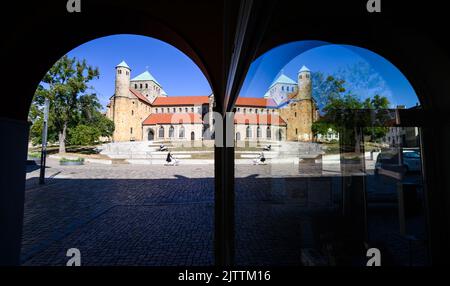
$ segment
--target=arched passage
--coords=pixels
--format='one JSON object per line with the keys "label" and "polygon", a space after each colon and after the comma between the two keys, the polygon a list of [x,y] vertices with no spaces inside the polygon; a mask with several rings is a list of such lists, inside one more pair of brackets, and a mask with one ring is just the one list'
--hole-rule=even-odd
{"label": "arched passage", "polygon": [[[21,260],[24,265],[39,265],[39,255],[48,257],[49,264],[58,265],[56,256],[47,253],[47,245],[58,242],[63,249],[68,242],[60,239],[54,234],[73,231],[68,225],[84,224],[84,218],[93,216],[94,202],[96,208],[108,211],[112,197],[117,197],[117,203],[127,205],[132,196],[123,195],[131,187],[150,203],[165,204],[155,190],[166,189],[163,196],[170,195],[182,208],[167,208],[173,218],[183,213],[192,215],[192,223],[200,219],[203,229],[199,233],[211,233],[214,227],[212,208],[207,206],[213,202],[214,179],[213,156],[210,145],[194,146],[200,151],[207,154],[202,161],[194,157],[193,144],[183,144],[185,129],[201,134],[203,122],[199,114],[192,112],[196,106],[209,103],[211,92],[209,84],[200,70],[188,57],[175,48],[159,40],[133,35],[115,35],[94,40],[74,49],[55,63],[43,79],[32,103],[30,114],[32,124],[30,136],[33,143],[39,140],[42,115],[42,101],[50,99],[49,133],[49,146],[57,143],[53,134],[60,124],[59,120],[65,120],[67,137],[66,152],[60,152],[56,155],[64,159],[56,160],[51,156],[47,158],[46,177],[56,181],[63,180],[57,176],[66,172],[64,192],[58,193],[65,201],[52,206],[52,185],[46,186],[38,197],[28,193],[24,211],[25,222],[23,229],[22,252]],[[161,255],[161,248],[156,247],[175,240],[180,233],[169,230],[160,232],[171,222],[156,219],[161,213],[149,206],[144,207],[143,201],[137,206],[123,211],[128,215],[115,225],[122,225],[120,232],[134,224],[138,227],[131,230],[134,234],[130,239],[145,237],[143,244],[149,241],[147,252]],[[173,254],[166,253],[162,259],[148,261],[137,251],[112,244],[107,246],[90,239],[88,247],[99,251],[122,252],[139,260],[136,265],[162,265],[179,254],[179,248],[166,246],[166,251],[172,248]],[[196,186],[193,195],[203,197],[205,205],[192,212],[189,205],[183,205],[180,188],[185,189],[191,183]],[[73,87],[65,83],[81,79],[86,88],[72,91],[77,96],[66,99],[66,94],[54,88],[53,82],[68,89]],[[95,256],[84,254],[84,263],[88,265],[116,265],[121,259],[114,255],[107,261],[99,262]],[[122,234],[105,229],[103,240],[120,242]],[[83,141],[96,131],[103,132],[104,126],[113,126],[107,136],[103,134],[91,142]],[[72,176],[71,165],[61,171],[61,164],[80,164],[77,176]],[[174,96],[170,94],[180,94],[178,83],[182,80],[192,81],[192,85],[184,84],[181,92],[186,92],[186,96]],[[202,176],[196,178],[192,177],[193,165],[204,170]],[[207,246],[199,252],[212,250],[213,242],[211,237],[206,240]],[[28,183],[36,177],[37,170],[30,170],[27,174]],[[193,263],[212,264],[213,258],[210,251],[206,260]],[[95,201],[86,200],[96,191],[102,193]],[[75,144],[91,153],[88,160]],[[69,209],[79,207],[83,200],[83,211],[77,213]],[[102,187],[93,185],[95,179],[103,179]],[[155,220],[155,224],[148,225],[144,224],[144,218]],[[81,190],[72,198],[68,192],[75,189]],[[57,118],[56,114],[64,114],[58,110],[64,110],[67,117]],[[102,137],[111,137],[113,142],[103,142]],[[153,63],[151,68],[142,65],[144,61]],[[35,225],[40,225],[39,232],[31,231]],[[184,164],[182,169],[175,168],[181,160]],[[146,165],[146,172],[140,172],[142,165]],[[32,212],[39,212],[40,216],[33,216]],[[35,184],[34,188],[41,190],[41,186]],[[87,235],[88,228],[79,237]],[[61,80],[65,76],[71,79]],[[38,145],[31,148],[40,149]],[[185,250],[194,251],[192,247]],[[169,184],[170,188],[162,187]],[[97,231],[102,227],[98,224]],[[75,160],[69,158],[84,158]]]}

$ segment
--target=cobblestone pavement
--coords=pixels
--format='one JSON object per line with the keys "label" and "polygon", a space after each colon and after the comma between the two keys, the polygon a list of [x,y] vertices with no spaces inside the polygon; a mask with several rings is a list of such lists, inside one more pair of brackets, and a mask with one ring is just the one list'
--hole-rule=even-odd
{"label": "cobblestone pavement", "polygon": [[[68,248],[78,248],[81,253],[81,265],[143,265],[148,266],[213,265],[214,201],[214,171],[212,165],[171,166],[107,165],[87,164],[83,166],[59,166],[57,161],[50,159],[48,163],[46,186],[37,185],[38,170],[30,169],[27,175],[24,225],[22,245],[22,265],[64,265],[68,259],[65,254]],[[339,176],[323,177],[300,173],[297,165],[286,165],[236,166],[236,263],[240,265],[301,265],[301,248],[314,245],[317,238],[312,221],[317,211],[339,209],[341,184]],[[371,219],[372,225],[383,229],[385,216],[377,217]],[[375,192],[378,185],[385,191],[393,184],[376,184],[372,182],[368,192]],[[403,242],[394,245],[405,259],[409,255]],[[395,222],[391,229],[389,233],[395,232]]]}

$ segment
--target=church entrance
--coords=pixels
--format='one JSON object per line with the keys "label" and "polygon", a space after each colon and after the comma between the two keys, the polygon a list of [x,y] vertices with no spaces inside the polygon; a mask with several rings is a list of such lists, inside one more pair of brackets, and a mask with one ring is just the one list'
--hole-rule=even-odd
{"label": "church entrance", "polygon": [[151,129],[149,129],[148,134],[148,141],[153,141],[154,139],[154,131]]}

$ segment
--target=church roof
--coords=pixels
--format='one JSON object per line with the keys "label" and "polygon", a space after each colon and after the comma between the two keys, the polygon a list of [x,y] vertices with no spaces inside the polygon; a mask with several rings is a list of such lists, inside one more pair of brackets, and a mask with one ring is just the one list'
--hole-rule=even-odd
{"label": "church roof", "polygon": [[168,113],[155,113],[151,114],[144,120],[142,124],[145,125],[168,124],[176,124],[180,123],[180,122],[184,124],[199,123],[203,123],[202,119],[200,114],[196,113],[172,113],[174,114]]}
{"label": "church roof", "polygon": [[139,99],[149,104],[150,104],[149,100],[146,97],[136,90],[130,88],[130,92],[134,95]]}
{"label": "church roof", "polygon": [[236,102],[236,106],[255,107],[260,107],[264,108],[271,107],[277,107],[277,105],[273,99],[269,98],[262,98],[244,97],[239,97]]}
{"label": "church roof", "polygon": [[130,69],[130,68],[125,61],[123,61],[117,65],[116,68],[119,67],[124,67]]}
{"label": "church roof", "polygon": [[279,77],[274,80],[270,86],[269,89],[273,87],[274,85],[279,84],[297,84],[296,82],[287,76],[282,73]]}
{"label": "church roof", "polygon": [[153,81],[160,86],[161,86],[155,78],[147,71],[144,72],[132,79],[130,80],[133,81]]}
{"label": "church roof", "polygon": [[304,64],[301,69],[300,68],[299,73],[304,72],[310,72],[310,71]]}

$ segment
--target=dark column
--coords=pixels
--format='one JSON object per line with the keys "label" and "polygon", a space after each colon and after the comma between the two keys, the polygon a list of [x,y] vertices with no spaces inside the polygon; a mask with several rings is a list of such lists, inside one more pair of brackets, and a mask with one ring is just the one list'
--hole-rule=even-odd
{"label": "dark column", "polygon": [[2,135],[0,142],[0,173],[1,171],[0,180],[0,265],[19,265],[20,261],[20,253],[23,219],[25,178],[29,124],[26,122],[0,118],[0,132]]}
{"label": "dark column", "polygon": [[431,260],[432,265],[448,265],[448,258],[450,254],[450,178],[449,174],[450,154],[449,144],[450,140],[450,125],[448,122],[440,121],[434,125],[430,125],[422,128],[421,135],[422,144],[423,172],[425,178],[427,211]]}

